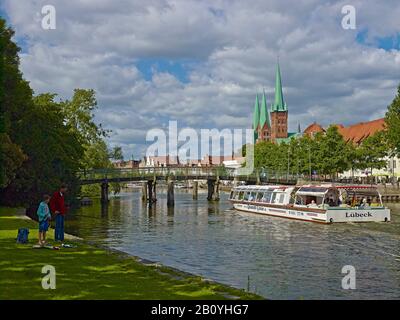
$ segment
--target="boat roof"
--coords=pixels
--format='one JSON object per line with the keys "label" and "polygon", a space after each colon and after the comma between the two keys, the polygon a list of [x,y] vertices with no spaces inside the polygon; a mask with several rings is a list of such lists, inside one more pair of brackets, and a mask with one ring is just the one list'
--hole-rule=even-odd
{"label": "boat roof", "polygon": [[264,190],[285,190],[289,188],[293,188],[293,186],[277,185],[247,185],[243,186],[238,186],[233,189],[238,190],[255,190],[253,191]]}
{"label": "boat roof", "polygon": [[[305,185],[297,185],[296,187],[300,188],[299,191],[306,191],[306,189],[323,189],[327,190],[332,188],[335,189],[353,190],[356,189],[371,189],[376,190],[378,186],[374,185],[346,185],[324,184],[307,184]],[[246,185],[242,186],[238,186],[233,189],[238,190],[278,190],[285,190],[290,188],[294,188],[294,186],[278,185]],[[322,192],[322,190],[318,190],[317,192]]]}
{"label": "boat roof", "polygon": [[377,186],[375,185],[339,185],[335,187],[339,189],[377,189]]}

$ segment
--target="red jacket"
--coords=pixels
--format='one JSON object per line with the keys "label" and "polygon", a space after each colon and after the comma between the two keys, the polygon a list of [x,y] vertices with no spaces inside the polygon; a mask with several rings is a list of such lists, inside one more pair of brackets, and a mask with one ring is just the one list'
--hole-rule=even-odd
{"label": "red jacket", "polygon": [[59,211],[61,215],[65,215],[66,211],[65,203],[64,200],[64,196],[60,191],[56,191],[53,195],[50,200],[50,208],[53,214],[55,211]]}

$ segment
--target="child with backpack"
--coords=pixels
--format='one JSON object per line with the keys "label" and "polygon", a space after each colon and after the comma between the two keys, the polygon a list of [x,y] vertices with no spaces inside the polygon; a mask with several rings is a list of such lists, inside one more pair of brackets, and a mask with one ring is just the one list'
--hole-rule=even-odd
{"label": "child with backpack", "polygon": [[38,244],[42,247],[45,246],[46,242],[46,232],[48,231],[49,225],[49,220],[51,219],[51,215],[50,210],[48,204],[50,200],[50,196],[46,194],[46,195],[43,196],[43,200],[39,205],[37,212],[39,224],[39,240]]}

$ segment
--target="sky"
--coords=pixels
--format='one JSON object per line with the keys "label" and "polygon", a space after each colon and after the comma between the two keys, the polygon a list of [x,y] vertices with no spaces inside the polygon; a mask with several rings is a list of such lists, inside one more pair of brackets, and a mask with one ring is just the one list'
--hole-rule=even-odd
{"label": "sky", "polygon": [[[334,123],[350,124],[382,117],[395,95],[400,77],[400,0],[350,0],[344,1],[300,0],[296,1],[282,0],[149,0],[145,1],[125,0],[0,0],[0,14],[16,32],[14,39],[21,48],[21,70],[36,94],[53,91],[62,99],[70,98],[74,88],[92,88],[96,91],[98,103],[95,120],[113,131],[107,140],[110,146],[121,145],[126,158],[141,158],[149,144],[145,141],[147,130],[168,127],[168,121],[177,120],[178,129],[191,128],[243,129],[251,127],[255,94],[265,92],[269,106],[273,101],[276,63],[279,57],[285,101],[289,110],[289,129],[296,132],[299,122],[302,129],[315,121],[324,126]],[[53,5],[56,10],[56,30],[42,29],[43,5]],[[355,29],[344,29],[342,7],[350,4],[355,8],[356,20]]]}

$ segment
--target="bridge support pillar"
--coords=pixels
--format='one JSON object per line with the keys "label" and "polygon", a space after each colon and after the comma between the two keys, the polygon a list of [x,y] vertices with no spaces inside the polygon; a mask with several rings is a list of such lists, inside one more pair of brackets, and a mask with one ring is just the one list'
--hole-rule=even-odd
{"label": "bridge support pillar", "polygon": [[214,189],[215,181],[210,179],[208,179],[207,182],[208,191],[207,200],[211,201],[213,198]]}
{"label": "bridge support pillar", "polygon": [[142,195],[141,197],[143,202],[146,202],[147,200],[147,184],[146,182],[142,182]]}
{"label": "bridge support pillar", "polygon": [[148,180],[147,182],[148,192],[148,197],[147,201],[148,199],[149,208],[153,207],[152,206],[153,190],[153,185],[152,187],[153,182],[152,180]]}
{"label": "bridge support pillar", "polygon": [[167,207],[173,207],[174,205],[174,182],[172,180],[168,180],[167,185]]}
{"label": "bridge support pillar", "polygon": [[193,186],[192,195],[194,200],[197,200],[198,198],[198,181],[193,181]]}
{"label": "bridge support pillar", "polygon": [[219,185],[220,181],[218,176],[217,179],[215,182],[214,186],[214,190],[212,198],[213,201],[218,201],[220,200],[219,193]]}
{"label": "bridge support pillar", "polygon": [[108,195],[109,191],[108,190],[109,186],[107,182],[103,182],[101,185],[101,202],[104,204],[108,203],[109,199],[108,200]]}
{"label": "bridge support pillar", "polygon": [[157,201],[156,190],[156,186],[157,184],[156,179],[154,179],[153,184],[153,190],[152,197],[152,201],[155,202]]}
{"label": "bridge support pillar", "polygon": [[207,180],[208,189],[208,193],[207,200],[212,201],[218,201],[219,199],[219,178],[215,179],[217,180],[210,180],[212,179]]}
{"label": "bridge support pillar", "polygon": [[156,202],[156,181],[150,180],[148,180],[147,183],[148,194],[148,198],[149,208],[151,208],[153,203]]}

